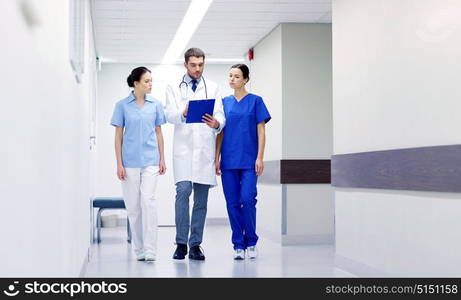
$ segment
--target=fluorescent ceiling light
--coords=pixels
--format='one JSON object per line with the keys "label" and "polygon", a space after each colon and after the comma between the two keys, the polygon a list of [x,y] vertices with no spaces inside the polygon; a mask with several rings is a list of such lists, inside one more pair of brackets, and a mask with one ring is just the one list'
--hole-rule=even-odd
{"label": "fluorescent ceiling light", "polygon": [[206,13],[209,7],[213,0],[192,0],[184,17],[177,31],[173,40],[169,46],[164,57],[163,56],[162,64],[174,64],[181,55]]}

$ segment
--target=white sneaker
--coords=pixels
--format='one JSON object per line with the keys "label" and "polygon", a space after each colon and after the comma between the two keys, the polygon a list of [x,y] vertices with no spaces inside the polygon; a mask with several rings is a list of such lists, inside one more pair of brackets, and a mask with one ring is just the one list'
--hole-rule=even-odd
{"label": "white sneaker", "polygon": [[254,259],[256,258],[258,253],[257,252],[256,246],[249,246],[247,249],[247,254],[250,259]]}
{"label": "white sneaker", "polygon": [[136,257],[137,261],[144,261],[145,259],[145,254],[143,252],[139,252],[141,253],[136,254]]}
{"label": "white sneaker", "polygon": [[148,261],[155,261],[156,259],[156,257],[154,253],[148,252],[145,255],[145,259],[146,263]]}
{"label": "white sneaker", "polygon": [[242,249],[235,249],[234,252],[234,260],[244,260],[245,256],[245,251]]}

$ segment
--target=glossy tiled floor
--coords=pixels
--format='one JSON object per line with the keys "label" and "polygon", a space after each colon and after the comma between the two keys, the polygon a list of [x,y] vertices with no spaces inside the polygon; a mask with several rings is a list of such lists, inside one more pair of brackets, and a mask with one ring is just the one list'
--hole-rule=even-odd
{"label": "glossy tiled floor", "polygon": [[232,256],[233,252],[230,240],[230,228],[226,225],[206,226],[204,240],[202,244],[206,257],[206,261],[194,261],[187,259],[180,261],[171,258],[175,248],[174,242],[175,232],[175,227],[160,227],[157,259],[154,263],[137,262],[130,246],[126,241],[126,232],[123,227],[102,229],[102,243],[92,245],[90,260],[84,276],[89,277],[356,277],[351,274],[335,267],[334,262],[334,251],[333,246],[283,246],[261,236],[258,243],[259,257],[254,260],[235,261]]}

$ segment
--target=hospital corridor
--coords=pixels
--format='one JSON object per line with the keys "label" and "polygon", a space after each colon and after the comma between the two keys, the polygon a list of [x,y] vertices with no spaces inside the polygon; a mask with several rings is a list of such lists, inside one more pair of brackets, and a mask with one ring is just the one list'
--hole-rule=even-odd
{"label": "hospital corridor", "polygon": [[0,0],[0,52],[2,103],[0,122],[1,152],[0,193],[2,197],[0,277],[25,278],[349,278],[461,277],[461,117],[461,86],[458,79],[461,68],[461,2],[456,0],[29,0]]}

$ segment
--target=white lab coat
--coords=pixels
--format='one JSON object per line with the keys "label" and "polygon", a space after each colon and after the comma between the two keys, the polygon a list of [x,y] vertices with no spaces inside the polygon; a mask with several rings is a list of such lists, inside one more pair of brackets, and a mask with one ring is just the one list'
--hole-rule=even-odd
{"label": "white lab coat", "polygon": [[[173,167],[175,183],[182,181],[191,181],[195,183],[206,184],[213,186],[217,186],[215,171],[215,148],[216,136],[222,129],[225,125],[225,119],[221,95],[217,84],[204,77],[200,80],[195,92],[193,92],[190,85],[186,88],[184,83],[182,86],[182,95],[179,85],[182,79],[182,77],[175,82],[167,86],[166,93],[166,101],[165,114],[167,121],[175,125],[173,147]],[[189,100],[206,99],[204,80],[206,84],[208,99],[215,99],[215,103],[213,115],[220,123],[219,129],[213,129],[204,123],[186,123],[182,114]]]}

